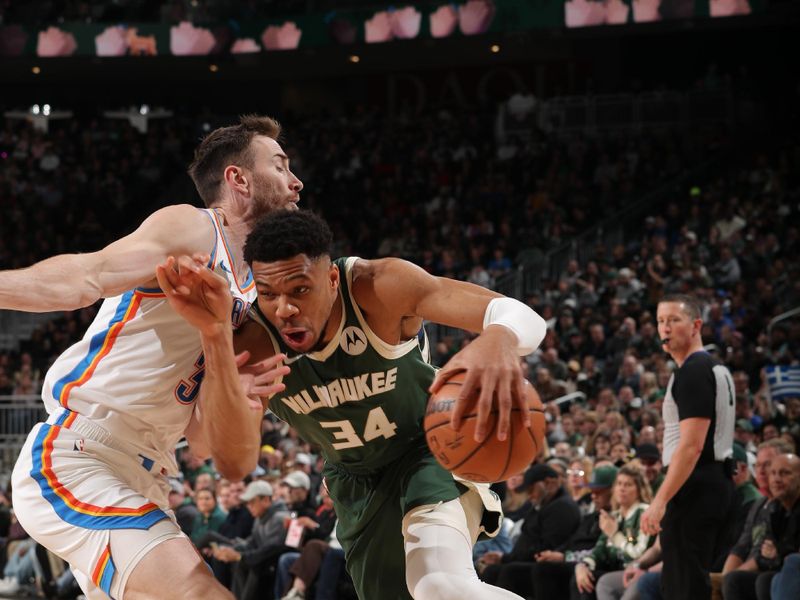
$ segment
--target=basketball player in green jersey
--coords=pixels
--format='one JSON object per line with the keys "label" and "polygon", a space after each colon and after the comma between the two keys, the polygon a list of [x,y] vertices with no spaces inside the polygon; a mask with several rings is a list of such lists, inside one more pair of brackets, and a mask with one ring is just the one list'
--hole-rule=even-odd
{"label": "basketball player in green jersey", "polygon": [[[470,551],[479,534],[494,536],[502,519],[498,500],[487,485],[458,480],[436,462],[426,444],[422,424],[428,396],[454,371],[466,370],[467,377],[453,417],[458,426],[472,389],[479,389],[477,438],[507,435],[511,409],[516,403],[527,418],[519,356],[535,350],[547,331],[543,320],[527,306],[477,286],[432,276],[408,262],[392,259],[371,261],[354,258],[330,259],[331,233],[325,222],[309,211],[279,212],[261,221],[247,239],[245,257],[253,271],[258,293],[258,307],[251,312],[252,322],[243,326],[231,342],[229,294],[220,278],[197,261],[181,256],[178,271],[167,264],[158,269],[159,283],[176,310],[199,329],[204,340],[226,338],[206,356],[206,373],[201,392],[211,398],[235,394],[248,401],[239,380],[233,351],[247,351],[256,363],[281,352],[291,372],[283,377],[284,389],[268,399],[268,408],[292,426],[307,441],[319,446],[326,460],[324,476],[339,519],[337,534],[345,551],[348,569],[361,600],[409,599],[510,599],[518,596],[480,581],[474,571]],[[436,375],[418,335],[423,319],[482,333]],[[486,432],[486,423],[494,400],[501,410],[497,432]]]}

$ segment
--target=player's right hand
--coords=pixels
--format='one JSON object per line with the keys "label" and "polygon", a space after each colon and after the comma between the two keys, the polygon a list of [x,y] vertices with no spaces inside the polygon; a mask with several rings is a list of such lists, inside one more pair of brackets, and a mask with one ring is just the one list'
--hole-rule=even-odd
{"label": "player's right hand", "polygon": [[231,313],[233,300],[231,295],[228,281],[207,268],[208,256],[196,254],[191,257],[184,255],[177,258],[171,256],[156,268],[156,277],[161,288],[174,310],[204,335],[231,331]]}
{"label": "player's right hand", "polygon": [[[473,341],[451,358],[438,372],[429,389],[430,393],[436,393],[455,372],[465,371],[466,375],[452,412],[451,427],[456,430],[460,429],[464,416],[468,410],[477,410],[477,418],[474,437],[480,443],[491,433],[488,429],[492,411],[496,400],[497,414],[497,440],[505,440],[511,427],[510,422],[513,407],[519,408],[523,426],[528,429],[531,421],[519,357],[517,353],[517,338],[510,330],[502,326],[490,325]],[[478,393],[477,403],[473,399],[473,393]]]}

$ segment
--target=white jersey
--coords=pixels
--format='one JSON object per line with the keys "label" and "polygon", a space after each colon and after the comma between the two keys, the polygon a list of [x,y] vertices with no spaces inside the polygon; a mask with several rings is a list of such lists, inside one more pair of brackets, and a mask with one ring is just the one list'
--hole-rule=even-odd
{"label": "white jersey", "polygon": [[[104,301],[96,317],[81,340],[65,351],[56,361],[46,375],[42,395],[49,414],[63,407],[85,417],[137,452],[148,469],[156,462],[170,473],[177,471],[173,450],[188,425],[204,372],[204,363],[199,332],[172,309],[160,289],[136,288]],[[234,298],[233,325],[239,327],[257,295],[251,272],[239,282],[233,272],[233,261],[219,218],[213,209],[204,209],[215,229],[216,239],[208,266],[228,280]]]}

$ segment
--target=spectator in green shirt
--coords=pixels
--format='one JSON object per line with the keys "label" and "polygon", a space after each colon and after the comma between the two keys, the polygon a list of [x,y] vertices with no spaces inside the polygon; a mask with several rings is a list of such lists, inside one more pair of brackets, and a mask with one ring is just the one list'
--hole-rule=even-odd
{"label": "spectator in green shirt", "polygon": [[208,532],[218,532],[222,524],[225,522],[226,514],[217,504],[215,495],[212,490],[205,488],[197,490],[195,497],[195,501],[199,512],[195,517],[194,523],[192,528],[191,539],[197,545]]}
{"label": "spectator in green shirt", "polygon": [[621,598],[625,591],[623,580],[623,570],[628,564],[637,560],[654,541],[654,537],[646,534],[640,529],[640,518],[652,498],[652,493],[643,471],[634,465],[626,465],[618,471],[614,484],[612,495],[612,512],[600,511],[600,527],[602,532],[592,552],[576,565],[574,579],[572,584],[571,598],[591,598],[597,586],[597,597],[610,598]]}

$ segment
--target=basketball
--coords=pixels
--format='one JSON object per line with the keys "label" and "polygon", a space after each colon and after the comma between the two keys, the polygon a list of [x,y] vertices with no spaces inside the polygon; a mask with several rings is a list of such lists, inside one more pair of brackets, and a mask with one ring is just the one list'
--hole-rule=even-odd
{"label": "basketball", "polygon": [[473,409],[468,409],[463,418],[460,432],[450,427],[450,419],[465,377],[464,371],[455,374],[429,399],[424,422],[427,443],[433,454],[442,466],[461,478],[473,481],[490,483],[504,480],[526,469],[542,447],[546,426],[542,402],[537,392],[526,379],[524,387],[531,419],[530,429],[524,427],[518,406],[513,407],[508,435],[505,441],[498,440],[496,434],[498,415],[497,406],[492,409],[488,423],[489,433],[481,443],[474,440],[474,431],[477,421],[477,411],[474,406],[479,395],[479,390],[472,395]]}

